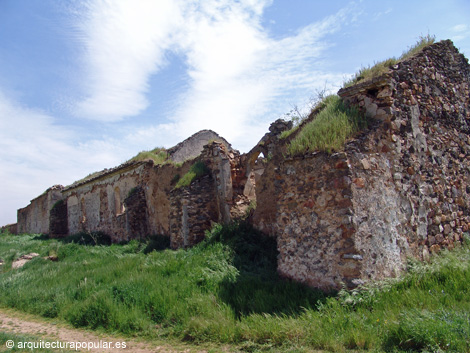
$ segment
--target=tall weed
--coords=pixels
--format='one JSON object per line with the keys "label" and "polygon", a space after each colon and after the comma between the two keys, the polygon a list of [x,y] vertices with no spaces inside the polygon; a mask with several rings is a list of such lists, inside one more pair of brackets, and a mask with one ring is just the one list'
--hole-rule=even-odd
{"label": "tall weed", "polygon": [[367,126],[366,118],[355,108],[346,106],[342,100],[337,95],[332,95],[325,98],[325,108],[318,113],[314,120],[305,125],[302,129],[290,143],[288,147],[288,154],[292,156],[304,154],[308,152],[321,151],[325,151],[329,153],[342,150],[346,141],[357,132]]}

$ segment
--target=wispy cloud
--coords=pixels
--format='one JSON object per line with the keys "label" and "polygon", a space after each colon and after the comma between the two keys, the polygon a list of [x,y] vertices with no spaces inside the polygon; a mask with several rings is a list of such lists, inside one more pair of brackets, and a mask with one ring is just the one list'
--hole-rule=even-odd
{"label": "wispy cloud", "polygon": [[92,141],[84,143],[76,142],[78,136],[66,128],[56,125],[54,118],[40,111],[23,107],[16,102],[8,98],[0,90],[0,148],[1,152],[0,157],[0,181],[0,193],[1,197],[0,210],[0,224],[16,220],[16,209],[27,205],[29,200],[39,195],[50,186],[60,183],[69,183],[107,164],[112,166],[119,160],[115,157],[122,151],[112,143],[105,141]]}
{"label": "wispy cloud", "polygon": [[[148,106],[149,78],[165,65],[165,53],[171,51],[180,56],[187,66],[188,89],[179,96],[175,105],[179,107],[164,126],[174,126],[175,138],[182,138],[203,128],[212,128],[228,138],[237,139],[248,129],[256,129],[258,136],[266,127],[266,116],[269,105],[278,104],[272,101],[282,95],[295,99],[299,90],[311,90],[316,86],[323,85],[326,78],[321,66],[320,57],[328,47],[323,37],[336,31],[347,21],[346,14],[353,14],[351,9],[344,10],[318,23],[305,27],[293,36],[279,40],[271,39],[261,24],[264,9],[271,1],[246,0],[238,2],[223,0],[189,1],[141,1],[138,6],[129,1],[113,2],[104,0],[87,3],[85,17],[79,23],[82,34],[81,40],[85,45],[84,62],[87,66],[85,81],[86,97],[76,105],[79,115],[92,119],[112,121],[139,114]],[[326,77],[335,82],[342,80],[340,75]]]}
{"label": "wispy cloud", "polygon": [[454,26],[450,29],[452,33],[452,37],[451,39],[456,42],[457,42],[470,37],[470,26],[466,24],[459,24]]}
{"label": "wispy cloud", "polygon": [[149,103],[145,95],[148,91],[148,83],[149,77],[165,64],[165,52],[171,43],[172,34],[182,21],[180,8],[177,1],[167,0],[140,0],[138,4],[134,1],[88,1],[80,6],[83,12],[77,19],[78,36],[84,47],[83,60],[85,75],[84,84],[85,96],[75,107],[79,116],[102,121],[113,121],[120,120],[124,117],[137,115],[145,109]]}

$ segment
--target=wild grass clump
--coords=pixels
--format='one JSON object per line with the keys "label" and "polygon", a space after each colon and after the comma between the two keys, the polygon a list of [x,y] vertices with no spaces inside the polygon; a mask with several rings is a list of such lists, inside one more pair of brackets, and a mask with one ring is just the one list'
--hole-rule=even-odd
{"label": "wild grass clump", "polygon": [[285,139],[287,138],[299,129],[299,125],[297,125],[292,128],[293,129],[283,131],[280,135],[279,138],[281,139]]}
{"label": "wild grass clump", "polygon": [[436,36],[428,34],[425,36],[420,36],[418,40],[415,44],[411,46],[404,52],[402,54],[399,59],[400,60],[404,60],[409,58],[420,52],[421,50],[430,45],[434,43],[435,43]]}
{"label": "wild grass clump", "polygon": [[197,161],[192,165],[187,173],[177,180],[176,184],[174,188],[177,189],[183,187],[188,186],[196,179],[202,176],[208,174],[209,170],[205,164],[201,161]]}
{"label": "wild grass clump", "polygon": [[142,151],[140,152],[135,156],[125,163],[143,161],[148,160],[152,160],[156,166],[157,165],[164,164],[168,159],[168,154],[164,148],[156,148],[150,151]]}
{"label": "wild grass clump", "polygon": [[289,113],[285,114],[285,118],[290,118],[294,126],[289,130],[284,131],[279,135],[280,139],[286,139],[294,133],[299,130],[300,127],[305,121],[325,108],[329,91],[326,86],[322,89],[316,90],[315,95],[310,97],[308,104],[309,108],[306,113],[302,113],[298,106],[294,106],[292,110]]}
{"label": "wild grass clump", "polygon": [[287,150],[289,155],[294,156],[316,151],[324,151],[329,152],[342,150],[346,141],[356,132],[366,127],[367,123],[365,118],[356,108],[346,106],[338,96],[334,95],[330,95],[325,98],[324,103],[325,107],[317,115],[312,121],[305,125],[297,135],[290,143]]}
{"label": "wild grass clump", "polygon": [[343,85],[344,88],[351,86],[358,83],[362,81],[369,80],[382,74],[388,71],[391,67],[399,62],[407,59],[411,57],[419,52],[424,48],[434,43],[435,41],[435,36],[429,35],[424,36],[420,36],[416,44],[415,44],[410,47],[398,58],[393,57],[376,63],[372,66],[364,67],[359,70],[350,80],[346,81]]}
{"label": "wild grass clump", "polygon": [[[82,245],[90,245],[94,246],[101,245],[111,245],[111,237],[107,234],[103,232],[87,232],[83,231],[78,233],[67,236],[68,237],[58,239],[59,242],[66,243],[74,243]],[[40,237],[43,239],[48,236],[41,235]],[[35,238],[38,239],[38,237]]]}

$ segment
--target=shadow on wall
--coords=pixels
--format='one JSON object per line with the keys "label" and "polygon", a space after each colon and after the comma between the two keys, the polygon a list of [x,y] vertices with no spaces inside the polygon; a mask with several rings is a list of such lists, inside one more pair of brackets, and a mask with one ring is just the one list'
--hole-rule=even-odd
{"label": "shadow on wall", "polygon": [[206,241],[200,246],[220,242],[228,246],[233,253],[233,265],[238,269],[238,276],[234,279],[226,279],[220,284],[219,297],[232,308],[238,318],[253,313],[260,313],[294,315],[300,314],[304,308],[316,308],[320,303],[324,303],[330,295],[318,290],[314,290],[304,285],[285,279],[280,278],[277,273],[277,259],[278,253],[275,239],[264,235],[244,221],[242,222],[234,222],[227,225],[216,225],[208,235]]}

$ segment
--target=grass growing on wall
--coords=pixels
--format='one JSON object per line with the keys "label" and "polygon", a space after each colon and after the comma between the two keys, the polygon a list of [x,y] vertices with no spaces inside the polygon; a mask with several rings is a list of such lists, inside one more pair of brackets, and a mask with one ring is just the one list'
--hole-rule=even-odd
{"label": "grass growing on wall", "polygon": [[128,161],[126,163],[138,161],[151,160],[153,161],[155,165],[161,164],[165,163],[168,159],[168,154],[164,148],[156,148],[150,151],[142,151]]}
{"label": "grass growing on wall", "polygon": [[[274,239],[263,237],[244,223],[216,226],[208,235],[208,239],[191,249],[144,253],[145,245],[134,241],[125,245],[87,246],[28,236],[0,235],[0,256],[6,263],[0,267],[0,305],[68,322],[75,326],[133,335],[171,337],[194,342],[208,341],[234,344],[244,351],[303,352],[314,350],[338,352],[357,350],[402,352],[411,351],[437,351],[464,352],[470,350],[470,248],[468,244],[452,252],[445,251],[429,263],[410,262],[408,273],[402,277],[354,291],[342,291],[335,295],[327,295],[292,282],[279,279],[276,273],[277,250]],[[37,252],[41,255],[17,270],[11,270],[11,261],[28,252]],[[41,258],[54,251],[60,260],[53,262]]]}
{"label": "grass growing on wall", "polygon": [[411,57],[419,52],[424,48],[434,43],[435,41],[435,36],[429,35],[424,36],[420,36],[417,42],[413,45],[398,58],[393,57],[376,63],[372,66],[364,67],[359,70],[352,78],[344,83],[343,87],[348,87],[358,83],[362,81],[369,80],[382,74],[388,71],[391,67],[399,62],[407,59]]}
{"label": "grass growing on wall", "polygon": [[209,171],[206,165],[201,161],[197,161],[192,165],[187,173],[178,179],[174,188],[177,189],[183,187],[188,186],[196,179],[208,173]]}
{"label": "grass growing on wall", "polygon": [[348,138],[367,125],[365,117],[356,109],[352,107],[347,107],[337,95],[329,95],[324,100],[325,107],[318,113],[314,120],[305,125],[297,135],[290,143],[288,147],[288,154],[293,156],[315,151],[325,151],[329,153],[341,150]]}

